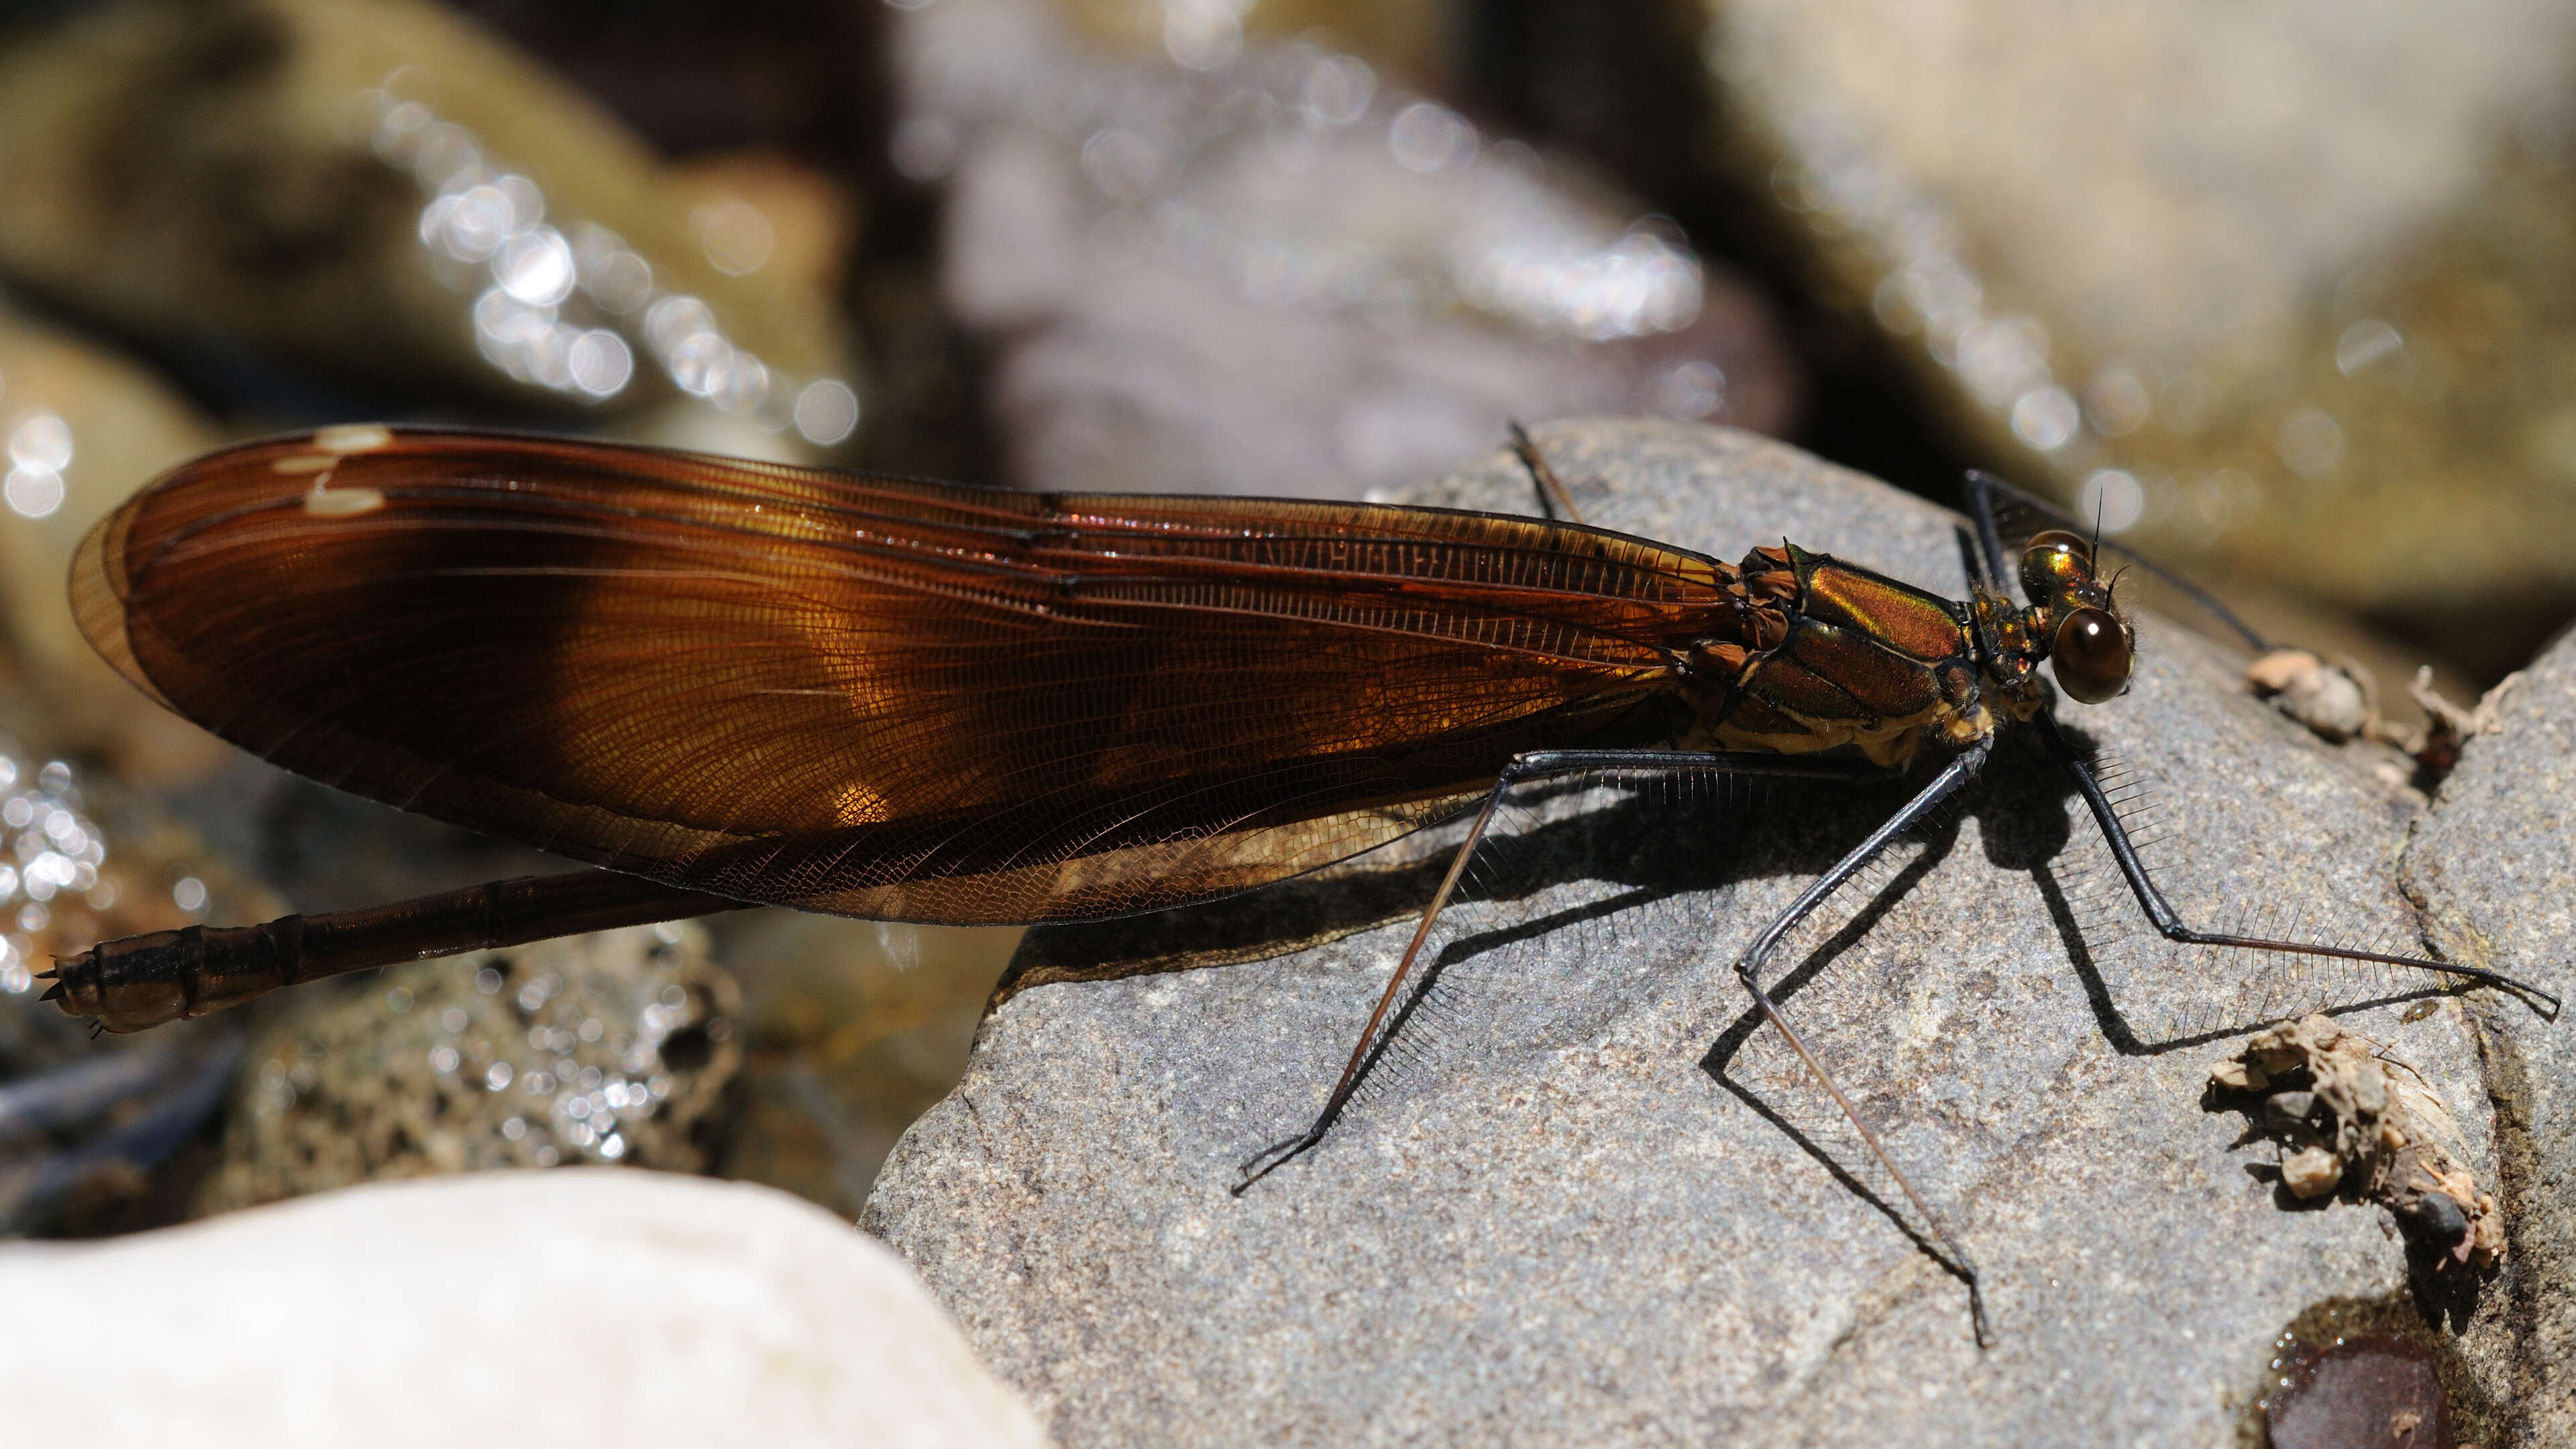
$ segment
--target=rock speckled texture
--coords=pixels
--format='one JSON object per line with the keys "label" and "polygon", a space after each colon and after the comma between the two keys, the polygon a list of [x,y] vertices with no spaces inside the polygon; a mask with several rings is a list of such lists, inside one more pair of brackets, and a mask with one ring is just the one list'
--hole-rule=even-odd
{"label": "rock speckled texture", "polygon": [[587,1162],[702,1171],[724,1094],[742,1059],[731,1020],[740,992],[729,972],[709,958],[703,928],[683,922],[599,932],[396,967],[355,990],[308,993],[284,1012],[251,1047],[230,1107],[222,1160],[200,1193],[200,1212],[209,1215],[376,1179]]}
{"label": "rock speckled texture", "polygon": [[[2427,902],[2432,937],[2461,960],[2559,962],[2551,988],[2563,991],[2576,923],[2576,635],[2564,635],[2514,683],[2499,704],[2496,728],[2468,742],[2459,767],[2417,831],[2405,858],[2405,884]],[[2494,1002],[2478,1013],[2492,1089],[2504,1104],[2502,1131],[2510,1251],[2512,1395],[2520,1406],[2523,1443],[2576,1443],[2576,1028],[2536,1021]]]}
{"label": "rock speckled texture", "polygon": [[[1486,894],[1444,917],[1441,979],[1373,1093],[1311,1154],[1231,1198],[1236,1164],[1309,1120],[1405,941],[1403,920],[1332,938],[1337,910],[1364,926],[1393,914],[1362,870],[1184,914],[1031,936],[1024,963],[1247,957],[1245,920],[1318,945],[1281,957],[1019,989],[986,1021],[968,1077],[897,1149],[863,1219],[907,1257],[985,1357],[1069,1444],[1840,1443],[1901,1420],[1909,1444],[2233,1443],[2283,1327],[2316,1303],[2404,1299],[2406,1253],[2379,1210],[2342,1200],[2299,1210],[2241,1116],[2203,1109],[2204,1081],[2249,1026],[2318,998],[2369,1000],[2369,982],[2263,983],[2257,964],[2182,954],[2141,933],[2087,819],[2036,749],[2010,742],[1958,815],[1833,902],[1774,959],[1789,1011],[1983,1269],[1997,1342],[1973,1345],[1965,1291],[1878,1204],[1897,1199],[1792,1056],[1752,1021],[1728,963],[1764,921],[1899,803],[1909,786],[1774,791],[1766,801],[1597,796],[1534,810]],[[2135,764],[2161,806],[2163,844],[2147,850],[2179,908],[2203,924],[2324,922],[2338,934],[2413,940],[2416,920],[2392,870],[2419,804],[2367,752],[2330,749],[2241,692],[2233,660],[2150,618],[2129,696],[2066,714],[2078,735]],[[1965,586],[1953,519],[1860,477],[1743,433],[1607,421],[1543,429],[1539,439],[1594,522],[1733,557],[1784,536],[1955,595]],[[2477,1049],[2455,1000],[2341,1016],[2422,1072],[2458,1115],[2482,1179],[2495,1173]],[[1501,457],[1419,492],[1418,501],[1525,510],[1527,482]],[[2487,1325],[2495,1296],[2435,1285],[2434,1311]]]}

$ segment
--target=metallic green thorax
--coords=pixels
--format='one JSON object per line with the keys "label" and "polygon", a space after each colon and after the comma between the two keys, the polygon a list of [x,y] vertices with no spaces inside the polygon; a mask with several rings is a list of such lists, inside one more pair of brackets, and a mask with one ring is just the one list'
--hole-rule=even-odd
{"label": "metallic green thorax", "polygon": [[2028,718],[2046,699],[2037,674],[2060,621],[2076,608],[2109,609],[2109,594],[2091,577],[2089,560],[2060,545],[2033,547],[2024,568],[2042,604],[2022,609],[1980,587],[1962,603],[1857,566],[1786,544],[1752,551],[1740,565],[1734,637],[1704,639],[1693,645],[1684,667],[1685,693],[1699,716],[1690,744],[1721,749],[1809,753],[1850,746],[1881,765],[1901,765],[1928,740],[1956,750],[1993,734],[2003,717]]}

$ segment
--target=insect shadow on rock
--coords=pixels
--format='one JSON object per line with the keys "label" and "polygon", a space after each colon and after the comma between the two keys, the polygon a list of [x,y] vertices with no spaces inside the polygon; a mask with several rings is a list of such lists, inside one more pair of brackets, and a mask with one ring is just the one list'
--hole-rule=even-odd
{"label": "insect shadow on rock", "polygon": [[[2163,899],[2130,843],[2118,790],[2058,725],[2042,666],[2079,702],[2110,701],[2129,680],[2133,634],[2096,562],[2119,551],[1996,479],[1971,478],[1970,597],[1953,600],[1784,541],[1735,563],[1574,522],[1388,505],[1003,492],[550,438],[357,426],[239,445],[175,469],[101,522],[74,562],[74,608],[91,643],[146,693],[258,755],[346,790],[606,867],[495,884],[370,910],[134,937],[58,962],[49,998],[116,1031],[207,1013],[281,986],[371,966],[766,902],[869,919],[951,924],[1080,923],[1155,912],[1281,883],[1464,815],[1470,825],[1312,1124],[1245,1163],[1238,1190],[1326,1139],[1437,957],[1424,950],[1497,819],[1525,791],[1604,777],[1699,801],[1757,781],[1886,789],[1891,810],[1732,959],[1755,1010],[1827,1094],[1932,1253],[1967,1283],[1977,1337],[1988,1337],[1974,1264],[1802,1035],[1776,989],[1783,942],[1847,889],[1898,889],[2013,723],[2023,723],[2099,826],[2113,875],[2165,939],[2214,950],[2386,966],[2512,989],[2553,1013],[2556,999],[2494,971],[2276,931],[2196,931]],[[1526,438],[1521,455],[1560,509],[1567,495]],[[2136,560],[2131,572],[2223,609]]]}

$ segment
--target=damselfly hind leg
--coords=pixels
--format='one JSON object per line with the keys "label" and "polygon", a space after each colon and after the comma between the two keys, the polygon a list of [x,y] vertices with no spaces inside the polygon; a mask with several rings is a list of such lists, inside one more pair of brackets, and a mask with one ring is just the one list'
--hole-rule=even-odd
{"label": "damselfly hind leg", "polygon": [[1304,1131],[1268,1146],[1243,1164],[1232,1190],[1237,1195],[1281,1165],[1319,1144],[1345,1112],[1399,1019],[1409,988],[1420,985],[1423,953],[1439,915],[1451,901],[1473,855],[1486,838],[1502,801],[1514,787],[1541,779],[1613,771],[1625,775],[1689,775],[1795,779],[1846,782],[1879,777],[1884,772],[1861,761],[1752,753],[1692,753],[1657,750],[1542,751],[1519,757],[1505,769],[1479,809],[1313,1123]]}

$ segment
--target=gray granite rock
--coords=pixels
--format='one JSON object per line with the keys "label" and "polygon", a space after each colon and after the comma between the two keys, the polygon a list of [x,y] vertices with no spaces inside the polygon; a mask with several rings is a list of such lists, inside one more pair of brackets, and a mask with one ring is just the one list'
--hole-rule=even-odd
{"label": "gray granite rock", "polygon": [[[1317,1150],[1232,1198],[1236,1165],[1310,1119],[1401,949],[1439,841],[1235,902],[1135,922],[1033,933],[959,1090],[916,1125],[888,1164],[863,1220],[900,1251],[1064,1443],[1850,1443],[1903,1423],[1905,1443],[2231,1443],[2264,1386],[2276,1336],[2319,1305],[2409,1304],[2407,1252],[2379,1210],[2345,1200],[2296,1208],[2243,1115],[2205,1106],[2205,1079],[2250,1025],[2304,1005],[2384,996],[2371,981],[2286,982],[2254,963],[2181,954],[2141,931],[2086,817],[2036,749],[2011,741],[1952,820],[1834,901],[1775,958],[1787,1009],[1982,1268],[1997,1338],[1975,1346],[1963,1287],[1908,1236],[1893,1191],[1792,1056],[1753,1022],[1728,962],[1766,919],[1898,804],[1908,787],[1780,789],[1759,800],[1648,789],[1537,800],[1476,899],[1443,918],[1440,981],[1361,1104]],[[2067,720],[2106,755],[2127,758],[2162,807],[2149,857],[2188,916],[2410,941],[2416,920],[2391,867],[2421,801],[2369,749],[2331,749],[2241,692],[2233,659],[2150,617],[2131,693]],[[1542,429],[1539,438],[1593,521],[1732,556],[1784,536],[1953,594],[1965,587],[1954,519],[1916,500],[1751,435],[1669,424],[1602,421]],[[2439,997],[2341,1016],[2421,1072],[2458,1116],[2476,1173],[2493,1180],[2492,1123],[2461,1001]],[[1419,492],[1422,501],[1523,510],[1528,485],[1501,456]],[[2479,1331],[2499,1316],[2492,1284],[2419,1280],[2410,1313]],[[2500,1395],[2508,1352],[2456,1365],[2463,1400]]]}
{"label": "gray granite rock", "polygon": [[[2567,959],[2576,927],[2576,714],[2576,634],[2564,635],[2502,693],[2494,729],[2468,742],[2458,769],[2416,831],[2403,861],[2405,885],[2426,903],[2431,937],[2463,961]],[[2499,1112],[2510,1243],[2511,1334],[2522,1443],[2576,1443],[2576,1036],[2567,1025],[2532,1021],[2525,1014],[2488,1006],[2474,1016]]]}

